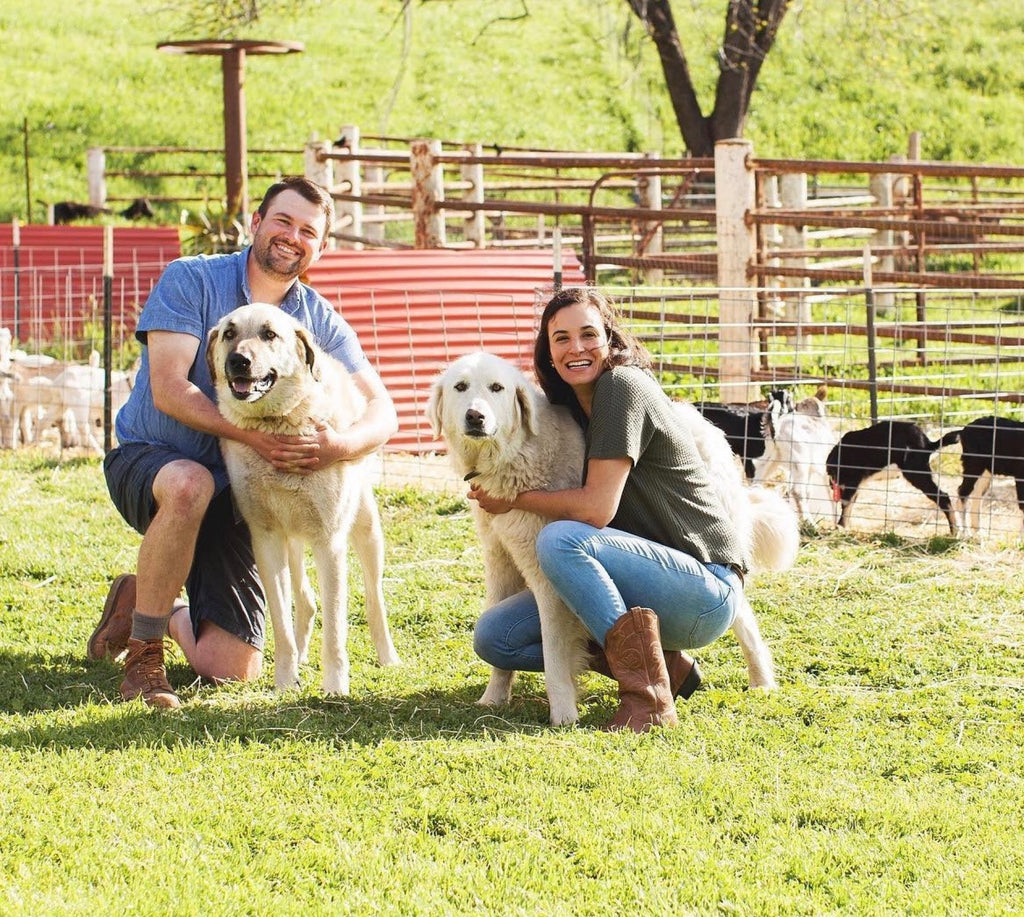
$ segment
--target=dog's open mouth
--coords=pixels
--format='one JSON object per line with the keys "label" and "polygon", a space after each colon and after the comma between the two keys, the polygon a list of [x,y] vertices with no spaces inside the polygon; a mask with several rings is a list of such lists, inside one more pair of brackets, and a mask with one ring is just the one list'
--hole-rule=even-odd
{"label": "dog's open mouth", "polygon": [[231,378],[229,382],[232,394],[235,399],[245,401],[256,401],[270,391],[277,379],[277,372],[273,371],[258,379],[245,375],[241,375]]}

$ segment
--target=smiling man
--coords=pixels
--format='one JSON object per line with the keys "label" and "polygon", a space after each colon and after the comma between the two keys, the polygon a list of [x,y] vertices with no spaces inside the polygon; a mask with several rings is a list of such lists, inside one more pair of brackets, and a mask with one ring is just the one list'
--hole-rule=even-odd
{"label": "smiling man", "polygon": [[[297,279],[324,251],[333,221],[333,200],[326,190],[304,178],[290,178],[271,185],[251,222],[252,244],[239,253],[180,258],[169,265],[152,291],[141,314],[135,337],[143,344],[142,362],[133,391],[115,424],[119,445],[104,459],[104,473],[113,502],[126,521],[142,535],[135,574],[123,574],[114,579],[97,626],[88,643],[89,658],[125,657],[121,696],[161,708],[181,705],[166,678],[163,640],[169,633],[198,675],[215,681],[252,679],[260,675],[265,626],[265,602],[246,526],[234,511],[218,438],[242,440],[282,473],[309,474],[332,463],[364,456],[381,446],[398,428],[395,407],[375,370],[370,366],[352,329],[323,297]],[[205,358],[206,336],[224,315],[252,301],[274,304],[309,328],[322,349],[342,363],[369,404],[361,421],[341,432],[323,424],[313,436],[279,437],[232,426],[219,413]]]}

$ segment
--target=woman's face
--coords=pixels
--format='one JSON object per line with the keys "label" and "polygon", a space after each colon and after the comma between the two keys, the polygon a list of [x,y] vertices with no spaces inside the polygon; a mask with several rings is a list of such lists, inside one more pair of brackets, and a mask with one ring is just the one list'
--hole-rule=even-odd
{"label": "woman's face", "polygon": [[574,303],[558,311],[550,320],[547,332],[552,361],[560,377],[573,388],[593,386],[603,371],[609,352],[609,345],[600,313],[596,306],[588,303]]}

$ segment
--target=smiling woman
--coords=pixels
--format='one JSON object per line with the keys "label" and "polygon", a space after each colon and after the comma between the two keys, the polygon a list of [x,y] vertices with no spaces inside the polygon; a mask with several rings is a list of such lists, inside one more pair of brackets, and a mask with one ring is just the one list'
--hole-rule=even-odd
{"label": "smiling woman", "polygon": [[[708,645],[737,623],[757,648],[752,673],[756,687],[774,687],[770,653],[764,647],[744,591],[744,575],[752,561],[752,537],[715,483],[698,441],[701,428],[686,422],[650,372],[651,358],[642,344],[624,327],[610,301],[596,288],[580,287],[557,291],[544,308],[534,350],[534,371],[551,403],[568,407],[585,435],[585,463],[580,484],[562,489],[536,489],[495,496],[474,481],[468,496],[485,512],[499,516],[516,509],[550,520],[535,541],[542,572],[592,637],[594,669],[616,678],[621,703],[608,728],[640,731],[677,724],[675,697],[689,698],[703,680],[695,661],[682,650]],[[505,599],[484,613],[477,628],[476,650],[498,669],[544,668],[541,619],[536,597],[528,591]],[[790,506],[780,499],[761,507],[773,519],[774,553],[793,562],[798,541],[797,520]]]}

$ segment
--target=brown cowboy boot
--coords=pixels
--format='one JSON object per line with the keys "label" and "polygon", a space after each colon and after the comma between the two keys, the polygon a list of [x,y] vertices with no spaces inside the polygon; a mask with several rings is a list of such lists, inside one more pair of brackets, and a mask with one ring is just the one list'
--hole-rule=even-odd
{"label": "brown cowboy boot", "polygon": [[678,721],[661,643],[657,616],[651,609],[634,607],[619,618],[606,635],[605,654],[611,670],[619,684],[620,704],[613,719],[605,728],[611,732],[627,728],[639,733],[648,731],[652,726],[676,726]]}
{"label": "brown cowboy boot", "polygon": [[124,676],[120,689],[122,696],[125,700],[132,700],[140,696],[147,705],[162,708],[176,708],[181,706],[180,701],[168,683],[164,662],[164,649],[163,640],[143,641],[132,638],[128,642],[128,652],[125,662]]}
{"label": "brown cowboy boot", "polygon": [[[673,697],[687,700],[696,692],[703,682],[702,673],[696,660],[680,650],[664,650],[663,653]],[[593,671],[612,679],[614,678],[603,649],[596,641],[592,640],[588,642],[589,668]]]}
{"label": "brown cowboy boot", "polygon": [[132,574],[123,574],[114,579],[107,596],[99,623],[89,639],[87,646],[88,659],[98,660],[108,657],[115,660],[126,651],[132,628],[132,614],[136,601],[136,576]]}

